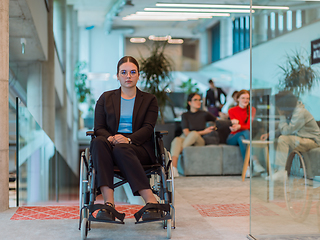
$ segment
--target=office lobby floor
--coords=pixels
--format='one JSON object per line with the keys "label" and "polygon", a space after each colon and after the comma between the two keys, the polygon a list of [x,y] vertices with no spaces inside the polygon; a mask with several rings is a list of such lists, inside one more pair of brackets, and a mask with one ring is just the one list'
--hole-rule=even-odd
{"label": "office lobby floor", "polygon": [[[250,182],[247,178],[243,183],[240,176],[217,176],[215,177],[181,177],[175,179],[175,187],[176,229],[172,229],[172,239],[183,239],[246,240],[249,232],[250,204]],[[44,239],[48,240],[59,239],[81,239],[81,234],[78,228],[78,201],[73,201],[43,205],[12,208],[0,214],[0,239],[27,239],[33,240]],[[290,219],[286,210],[279,198],[269,202],[259,193],[262,198],[252,198],[252,233],[264,233],[257,238],[262,240],[277,239],[319,239],[317,227],[317,216],[315,209],[311,209],[310,215],[304,223],[296,223]],[[116,224],[92,223],[92,229],[88,235],[88,239],[166,239],[166,231],[159,222],[136,224],[132,214],[142,207],[138,205],[117,204],[118,210],[126,212],[125,225]],[[303,228],[306,235],[295,236],[283,235],[272,235],[274,227],[282,224],[286,223],[281,229],[286,229],[287,233],[299,233]],[[265,192],[264,183],[258,179],[252,183],[252,192]]]}
{"label": "office lobby floor", "polygon": [[[176,229],[172,229],[172,239],[212,239],[245,240],[249,230],[249,180],[242,182],[240,176],[228,177],[220,177],[184,177],[176,178],[175,185]],[[65,206],[58,205],[11,208],[4,212],[0,213],[0,225],[1,239],[5,240],[22,239],[38,240],[43,239],[49,240],[64,239],[81,239],[81,234],[78,228],[77,201],[61,203]],[[140,224],[134,224],[135,220],[129,216],[125,220],[125,225],[116,224],[92,223],[92,229],[88,235],[88,239],[166,239],[166,230],[162,228],[162,224],[159,222]],[[140,206],[117,205],[123,208],[127,214],[140,208]]]}

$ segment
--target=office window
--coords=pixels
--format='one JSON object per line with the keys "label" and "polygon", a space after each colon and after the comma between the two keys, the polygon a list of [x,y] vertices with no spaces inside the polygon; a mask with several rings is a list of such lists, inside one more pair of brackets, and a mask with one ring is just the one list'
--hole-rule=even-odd
{"label": "office window", "polygon": [[211,36],[212,42],[211,47],[212,45],[211,60],[212,62],[216,61],[220,59],[220,23],[217,23],[211,30]]}
{"label": "office window", "polygon": [[240,19],[239,24],[239,31],[240,35],[239,38],[240,36],[239,41],[240,41],[239,44],[239,49],[241,52],[244,48],[244,18],[240,18],[239,21]]}
{"label": "office window", "polygon": [[270,28],[273,32],[275,29],[275,14],[273,11],[270,15]]}
{"label": "office window", "polygon": [[291,31],[292,29],[292,11],[287,11],[287,31]]}
{"label": "office window", "polygon": [[302,25],[302,15],[301,10],[297,10],[296,13],[296,28],[300,28]]}
{"label": "office window", "polygon": [[245,22],[244,37],[244,49],[246,49],[250,47],[250,18],[251,17],[247,16],[244,18]]}
{"label": "office window", "polygon": [[247,15],[247,17],[243,17],[237,18],[233,21],[233,53],[237,53],[238,52],[246,49],[250,47],[250,19]]}
{"label": "office window", "polygon": [[235,19],[233,22],[233,53],[235,53],[239,51],[239,19]]}
{"label": "office window", "polygon": [[283,20],[283,16],[284,15],[280,14],[278,16],[278,28],[281,33],[283,30],[283,24],[284,24]]}

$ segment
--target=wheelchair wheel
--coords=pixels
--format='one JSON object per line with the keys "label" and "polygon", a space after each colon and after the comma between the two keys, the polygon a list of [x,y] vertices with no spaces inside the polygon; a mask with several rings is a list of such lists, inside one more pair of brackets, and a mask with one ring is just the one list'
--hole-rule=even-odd
{"label": "wheelchair wheel", "polygon": [[84,200],[85,194],[87,191],[88,186],[88,182],[87,169],[85,165],[85,161],[89,162],[88,161],[89,157],[89,153],[87,148],[86,151],[81,154],[80,170],[80,174],[79,191],[79,202],[80,212],[84,204]]}
{"label": "wheelchair wheel", "polygon": [[[85,149],[87,150],[81,154],[80,173],[79,192],[79,212],[80,216],[79,225],[79,230],[81,230],[81,236],[84,236],[82,231],[86,231],[85,237],[87,233],[89,226],[88,219],[89,215],[89,211],[88,208],[83,207],[88,204],[86,198],[85,200],[86,192],[88,192],[88,176],[87,169],[84,161],[88,161],[89,157],[89,149]],[[83,228],[83,222],[85,218],[87,222],[86,227],[87,228]]]}
{"label": "wheelchair wheel", "polygon": [[81,239],[84,240],[88,237],[87,236],[89,228],[88,218],[84,218],[82,219],[81,228]]}
{"label": "wheelchair wheel", "polygon": [[167,231],[167,238],[170,239],[171,239],[172,234],[172,230],[171,232],[172,228],[172,223],[171,225],[172,221],[173,220],[169,219],[167,221],[166,219]]}
{"label": "wheelchair wheel", "polygon": [[288,157],[286,166],[287,174],[287,178],[285,178],[284,191],[287,208],[289,211],[289,213],[294,220],[298,222],[303,222],[308,215],[310,210],[312,199],[312,186],[309,186],[309,181],[307,177],[307,173],[306,164],[303,157],[300,152],[294,150]]}
{"label": "wheelchair wheel", "polygon": [[[172,234],[171,232],[172,228],[175,228],[175,217],[174,198],[174,180],[172,168],[172,162],[171,162],[168,169],[168,175],[167,180],[166,178],[168,192],[170,192],[170,211],[171,219],[165,220],[164,223],[164,228],[168,229],[167,230],[167,238],[170,239]],[[167,164],[171,159],[171,156],[169,152],[165,149],[166,161]]]}

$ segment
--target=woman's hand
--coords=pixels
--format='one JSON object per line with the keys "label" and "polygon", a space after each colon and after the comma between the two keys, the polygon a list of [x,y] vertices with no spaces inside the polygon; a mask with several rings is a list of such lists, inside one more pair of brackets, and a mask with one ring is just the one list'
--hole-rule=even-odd
{"label": "woman's hand", "polygon": [[120,134],[116,134],[115,136],[109,136],[107,140],[113,145],[115,145],[121,143],[125,143],[129,144],[129,142],[128,138]]}
{"label": "woman's hand", "polygon": [[264,141],[268,139],[269,137],[269,133],[264,133],[266,134],[263,134],[259,137],[261,138],[259,139]]}
{"label": "woman's hand", "polygon": [[233,132],[234,132],[240,129],[241,127],[241,125],[237,123],[238,124],[233,124],[233,125],[229,127],[232,133]]}
{"label": "woman's hand", "polygon": [[232,126],[233,125],[234,125],[239,123],[239,120],[237,119],[231,119]]}
{"label": "woman's hand", "polygon": [[114,141],[114,136],[109,136],[107,139],[110,143],[114,145],[113,143]]}
{"label": "woman's hand", "polygon": [[215,130],[216,130],[216,127],[215,126],[211,126],[206,128],[202,131],[203,133],[203,135],[210,133]]}
{"label": "woman's hand", "polygon": [[129,144],[129,142],[128,138],[120,134],[116,134],[114,137],[114,142],[113,144],[115,145],[121,143],[125,143]]}

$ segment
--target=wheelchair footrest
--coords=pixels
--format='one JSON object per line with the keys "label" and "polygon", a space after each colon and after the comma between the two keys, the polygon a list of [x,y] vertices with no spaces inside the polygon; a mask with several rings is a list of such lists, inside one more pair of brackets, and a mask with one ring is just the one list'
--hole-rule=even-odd
{"label": "wheelchair footrest", "polygon": [[[136,224],[139,223],[149,222],[158,221],[164,220],[171,219],[170,212],[170,205],[168,204],[159,204],[147,203],[144,207],[134,214],[134,216],[136,220]],[[145,211],[150,209],[155,209],[162,212],[160,218],[158,218],[147,220],[139,221]]]}
{"label": "wheelchair footrest", "polygon": [[[89,209],[90,215],[89,220],[92,221],[108,222],[113,223],[120,223],[124,224],[125,213],[120,213],[115,209],[107,205],[101,204],[95,204],[90,206],[89,205]],[[116,218],[120,220],[120,222],[118,221],[107,220],[101,219],[97,219],[91,214],[97,210],[101,210],[99,209],[105,209],[111,212],[115,217]]]}

